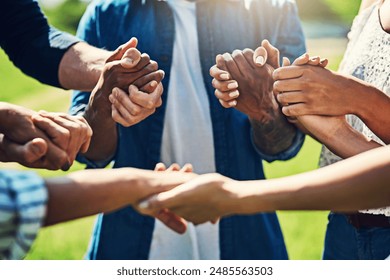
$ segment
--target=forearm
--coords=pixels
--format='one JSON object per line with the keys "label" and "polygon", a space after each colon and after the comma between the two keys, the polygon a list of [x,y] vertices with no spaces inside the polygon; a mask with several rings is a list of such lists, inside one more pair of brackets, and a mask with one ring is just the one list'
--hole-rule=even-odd
{"label": "forearm", "polygon": [[390,186],[388,183],[390,180],[390,147],[383,147],[375,150],[315,171],[298,175],[277,179],[262,181],[243,182],[236,186],[236,189],[246,193],[240,194],[240,203],[235,212],[248,214],[253,213],[280,210],[323,210],[346,211],[355,211],[361,209],[366,209],[390,206]]}
{"label": "forearm", "polygon": [[294,138],[296,134],[296,129],[294,125],[288,122],[279,110],[272,111],[272,118],[270,118],[266,121],[261,121],[250,119],[253,132],[253,140],[257,148],[264,153],[270,155],[274,155],[286,150],[292,145]]}
{"label": "forearm", "polygon": [[71,89],[75,89],[85,91],[91,91],[95,86],[99,79],[102,70],[106,60],[112,53],[108,51],[96,48],[83,42],[81,42],[74,45],[66,52],[61,61],[58,74],[60,83],[64,88]]}
{"label": "forearm", "polygon": [[367,84],[366,85],[362,85],[364,91],[362,91],[357,114],[362,120],[381,140],[387,144],[390,144],[390,120],[389,116],[390,108],[390,97],[381,91],[376,88],[372,86]]}
{"label": "forearm", "polygon": [[46,226],[82,217],[104,212],[110,212],[135,203],[147,197],[160,192],[168,190],[193,178],[196,175],[189,173],[174,173],[156,172],[131,168],[122,168],[124,169],[104,170],[86,170],[73,173],[65,177],[48,179],[46,181],[49,194],[49,198],[47,215],[45,223]]}

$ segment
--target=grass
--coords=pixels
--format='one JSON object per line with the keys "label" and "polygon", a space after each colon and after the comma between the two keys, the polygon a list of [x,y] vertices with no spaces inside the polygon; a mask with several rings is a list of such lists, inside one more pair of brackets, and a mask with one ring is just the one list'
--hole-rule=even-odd
{"label": "grass", "polygon": [[[0,50],[0,81],[2,88],[0,99],[22,105],[36,110],[41,109],[52,111],[63,111],[67,109],[69,102],[69,92],[63,91],[45,86],[23,75],[20,71],[15,69]],[[50,227],[41,230],[38,237],[26,259],[82,259],[85,254],[95,217],[90,217]],[[286,242],[290,258],[304,260],[321,259],[327,212],[290,212],[282,211],[278,213]],[[298,156],[290,161],[283,162],[265,163],[265,171],[268,178],[280,177],[316,169],[320,151],[320,144],[308,138]],[[45,177],[65,175],[63,171],[55,171],[37,170],[39,174]],[[332,62],[332,68],[336,69],[340,60],[340,55],[329,57]],[[0,164],[0,168],[24,168],[17,165]],[[71,167],[71,171],[79,170],[84,167],[78,163]],[[310,53],[321,54],[321,50],[310,50]]]}

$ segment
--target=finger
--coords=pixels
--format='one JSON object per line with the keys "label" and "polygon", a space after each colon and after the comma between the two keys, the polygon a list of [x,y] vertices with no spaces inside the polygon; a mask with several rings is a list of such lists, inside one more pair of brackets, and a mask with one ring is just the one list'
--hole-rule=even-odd
{"label": "finger", "polygon": [[38,114],[32,115],[32,119],[35,125],[44,132],[49,137],[51,141],[57,145],[57,146],[65,151],[68,146],[70,138],[70,132],[66,128],[62,127],[48,117],[43,117]]}
{"label": "finger", "polygon": [[308,63],[310,65],[316,66],[320,65],[321,60],[319,56],[313,56],[315,57],[311,57]]}
{"label": "finger", "polygon": [[233,80],[226,81],[222,81],[215,79],[213,79],[212,82],[212,86],[216,89],[222,92],[230,91],[235,90],[237,89],[239,85],[238,85],[237,81]]}
{"label": "finger", "polygon": [[150,92],[154,91],[155,87],[153,88],[152,88],[149,86],[152,81],[158,82],[157,83],[155,86],[162,81],[165,75],[165,72],[162,70],[157,70],[157,71],[149,73],[144,76],[141,77],[134,82],[133,85],[137,87],[143,91],[146,92],[150,93]]}
{"label": "finger", "polygon": [[[111,102],[116,108],[125,120],[126,119],[131,119],[133,115],[134,116],[138,115],[142,112],[142,108],[138,105],[132,102],[128,94],[121,89],[119,88],[114,88],[112,94],[109,98]],[[138,92],[138,89],[134,89],[137,90]]]}
{"label": "finger", "polygon": [[324,69],[328,64],[329,63],[328,59],[322,59],[320,63],[320,67],[321,65]]}
{"label": "finger", "polygon": [[285,92],[279,93],[276,97],[279,103],[286,105],[288,104],[295,103],[303,103],[307,101],[306,94],[305,94],[301,91],[293,91],[291,92]]}
{"label": "finger", "polygon": [[[232,56],[235,63],[241,74],[245,75],[247,73],[254,70],[253,69],[251,65],[250,65],[244,56],[243,52],[240,50],[235,50],[234,52],[233,50]],[[229,68],[229,63],[228,66]]]}
{"label": "finger", "polygon": [[291,64],[290,60],[286,57],[283,57],[283,65],[281,66],[286,67],[291,65]]}
{"label": "finger", "polygon": [[165,171],[166,169],[166,168],[165,164],[160,162],[161,163],[157,163],[155,167],[154,171]]}
{"label": "finger", "polygon": [[185,232],[187,228],[187,222],[182,218],[172,212],[169,211],[165,209],[162,209],[155,217],[161,221],[163,223],[169,228],[174,231],[180,234],[186,233]]}
{"label": "finger", "polygon": [[128,121],[130,120],[125,120],[121,115],[114,105],[112,105],[112,117],[114,121],[120,124],[125,127],[128,127],[132,125],[132,122]]}
{"label": "finger", "polygon": [[273,76],[274,80],[283,80],[297,78],[301,77],[303,75],[304,71],[305,68],[298,66],[286,66],[288,67],[283,67],[279,68],[274,71]]}
{"label": "finger", "polygon": [[175,163],[174,163],[166,170],[169,171],[179,171],[181,169],[179,164]]}
{"label": "finger", "polygon": [[265,48],[261,46],[262,47],[258,47],[254,52],[253,56],[253,60],[256,65],[260,67],[264,66],[267,61],[268,57],[268,56],[267,52]]}
{"label": "finger", "polygon": [[308,63],[310,59],[310,57],[308,53],[304,53],[304,54],[297,58],[293,63],[293,65],[298,65],[296,66],[303,65],[304,65]]}
{"label": "finger", "polygon": [[27,164],[35,162],[42,158],[46,153],[48,148],[47,144],[45,140],[41,138],[36,138],[24,144],[20,144],[10,141],[4,136],[2,143],[2,147],[6,153],[7,157],[9,161],[14,161],[23,164],[27,163]]}
{"label": "finger", "polygon": [[193,168],[192,164],[187,163],[187,164],[184,165],[180,170],[180,172],[192,173],[193,172]]}
{"label": "finger", "polygon": [[[227,70],[231,75],[232,77],[236,77],[242,75],[242,74],[235,61],[230,53],[226,53],[222,55],[225,62],[227,69]],[[233,89],[232,87],[231,89]]]}
{"label": "finger", "polygon": [[127,68],[133,68],[140,62],[141,58],[141,53],[135,48],[129,48],[131,49],[127,49],[121,59],[121,63],[122,67]]}
{"label": "finger", "polygon": [[161,96],[162,92],[161,87],[161,83],[160,86],[160,90],[157,90],[150,94],[140,91],[134,86],[130,86],[129,89],[129,95],[130,99],[133,103],[138,105],[143,108],[149,109],[150,110],[154,109],[159,105],[161,104]]}
{"label": "finger", "polygon": [[44,116],[51,119],[55,123],[69,131],[69,139],[67,147],[65,149],[68,155],[69,159],[69,163],[72,164],[77,154],[80,150],[80,148],[86,140],[85,140],[87,133],[87,129],[90,128],[84,124],[86,123],[80,122],[77,118],[69,116],[63,113],[48,113],[40,113]]}
{"label": "finger", "polygon": [[271,65],[272,67],[276,69],[280,67],[280,57],[279,50],[275,47],[267,40],[263,40],[262,43],[262,47],[266,50],[267,54],[267,63]]}
{"label": "finger", "polygon": [[219,100],[220,104],[225,108],[232,108],[237,106],[237,100],[234,100],[227,102],[220,99]]}
{"label": "finger", "polygon": [[254,61],[254,51],[252,49],[246,48],[242,51],[242,53],[248,64],[249,66],[250,64],[251,69],[255,69],[256,67],[260,67]]}
{"label": "finger", "polygon": [[278,93],[282,92],[291,91],[299,91],[303,90],[303,84],[299,79],[277,80],[274,84],[273,88],[274,92]]}
{"label": "finger", "polygon": [[215,95],[217,98],[226,102],[229,102],[234,100],[238,98],[239,96],[239,91],[237,90],[232,91],[228,92],[221,92],[220,90],[216,89],[215,91]]}
{"label": "finger", "polygon": [[232,79],[231,78],[228,72],[220,69],[216,66],[218,65],[215,65],[210,68],[210,74],[213,78],[224,81],[228,80]]}
{"label": "finger", "polygon": [[89,124],[85,118],[81,116],[70,116],[66,114],[65,117],[66,118],[70,118],[74,119],[80,123],[80,125],[84,127],[85,135],[84,141],[80,148],[80,152],[83,153],[87,152],[89,148],[91,141],[93,133],[93,131]]}
{"label": "finger", "polygon": [[119,46],[107,60],[107,62],[110,62],[116,60],[120,60],[123,56],[126,51],[131,48],[136,48],[138,44],[138,42],[137,38],[133,37],[127,42]]}
{"label": "finger", "polygon": [[[227,69],[225,61],[223,55],[218,54],[216,57],[216,64],[218,68],[224,71],[227,71],[228,73],[228,69]],[[229,76],[231,76],[230,73]]]}
{"label": "finger", "polygon": [[311,112],[307,110],[307,106],[303,103],[296,103],[298,104],[293,104],[286,106],[282,107],[282,110],[283,114],[289,117],[296,117],[304,115],[312,114]]}

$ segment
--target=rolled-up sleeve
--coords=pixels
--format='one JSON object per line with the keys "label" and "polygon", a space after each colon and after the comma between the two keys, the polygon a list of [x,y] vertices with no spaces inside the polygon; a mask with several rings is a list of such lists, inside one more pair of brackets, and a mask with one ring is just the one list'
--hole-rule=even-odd
{"label": "rolled-up sleeve", "polygon": [[0,171],[0,259],[22,259],[30,249],[45,218],[48,195],[43,179],[32,172],[6,170],[8,171]]}
{"label": "rolled-up sleeve", "polygon": [[0,13],[0,45],[7,54],[12,62],[26,74],[38,80],[43,83],[58,87],[61,87],[58,76],[58,71],[59,65],[64,54],[71,46],[80,41],[80,39],[49,26],[47,20],[43,14],[37,2],[33,0],[7,0],[2,2],[2,7]]}
{"label": "rolled-up sleeve", "polygon": [[272,162],[276,160],[280,160],[282,161],[291,159],[296,156],[302,147],[304,143],[305,138],[305,134],[301,132],[301,131],[297,129],[296,134],[289,148],[277,154],[273,155],[269,155],[263,152],[257,147],[253,141],[253,130],[251,137],[253,146],[257,152],[262,158],[268,162]]}

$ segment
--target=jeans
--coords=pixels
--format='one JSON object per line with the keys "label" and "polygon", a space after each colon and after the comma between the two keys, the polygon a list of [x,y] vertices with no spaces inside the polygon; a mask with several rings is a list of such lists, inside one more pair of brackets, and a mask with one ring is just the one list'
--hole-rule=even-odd
{"label": "jeans", "polygon": [[382,260],[387,258],[390,254],[390,228],[382,228],[378,227],[357,229],[349,223],[346,216],[342,214],[330,213],[328,219],[329,220],[325,239],[325,245],[323,257],[324,260]]}

